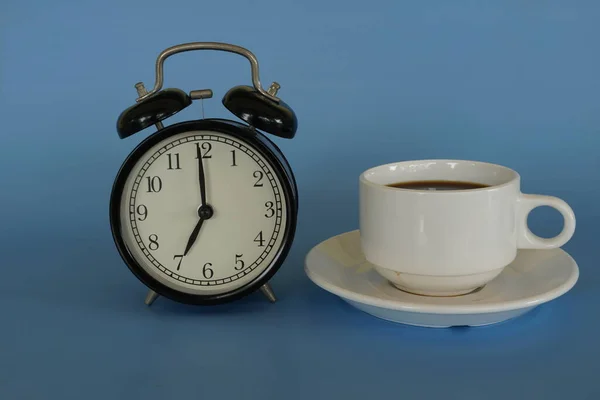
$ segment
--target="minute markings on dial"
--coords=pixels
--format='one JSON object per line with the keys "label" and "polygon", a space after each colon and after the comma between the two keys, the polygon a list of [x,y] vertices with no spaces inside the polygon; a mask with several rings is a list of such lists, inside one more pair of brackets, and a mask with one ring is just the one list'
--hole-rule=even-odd
{"label": "minute markings on dial", "polygon": [[[214,135],[196,135],[176,140],[167,144],[155,152],[143,166],[135,180],[130,197],[130,222],[136,240],[148,260],[161,272],[178,280],[189,284],[206,286],[230,282],[240,278],[254,270],[267,256],[272,250],[282,229],[282,193],[268,165],[254,153],[252,149],[237,141]],[[232,147],[233,151],[227,151],[229,158],[226,162],[231,166],[238,166],[240,161],[238,152],[246,153],[261,168],[257,169],[263,177],[262,182],[266,188],[270,185],[274,198],[263,204],[264,208],[256,210],[266,217],[275,216],[274,226],[263,232],[264,250],[257,258],[238,257],[241,252],[232,251],[232,259],[227,268],[231,268],[232,276],[216,279],[191,279],[178,273],[185,273],[185,259],[182,264],[178,260],[161,260],[168,268],[161,264],[147,248],[147,240],[141,237],[137,229],[137,224],[142,224],[144,220],[154,212],[161,212],[145,206],[138,211],[144,211],[145,216],[136,212],[136,196],[149,168],[166,150],[175,155],[176,147],[189,142],[201,143],[199,147],[204,150],[202,155],[207,155],[206,149],[210,151],[211,146],[202,147],[202,143],[210,143],[210,141],[223,143]],[[248,184],[254,185],[259,174],[248,177]],[[250,239],[250,243],[258,234],[257,230]],[[260,236],[253,245],[257,245],[261,243]],[[180,162],[183,168],[183,153],[181,153]],[[217,271],[218,265],[212,265],[211,268]],[[247,170],[252,175],[256,170]],[[153,193],[146,196],[158,195],[161,193]],[[204,277],[211,276],[211,273],[205,273]],[[166,154],[162,160],[166,163]],[[173,167],[175,159],[172,155]],[[163,183],[168,184],[168,178]],[[181,268],[177,270],[178,262]]]}

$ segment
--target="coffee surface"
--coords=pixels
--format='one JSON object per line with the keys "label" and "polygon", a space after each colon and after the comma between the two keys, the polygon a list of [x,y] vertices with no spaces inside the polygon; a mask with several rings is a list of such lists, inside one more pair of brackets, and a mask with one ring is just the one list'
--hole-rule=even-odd
{"label": "coffee surface", "polygon": [[477,189],[489,187],[489,185],[474,182],[460,181],[432,180],[424,180],[422,181],[414,181],[400,182],[388,184],[385,186],[405,189],[441,191],[446,190],[462,190]]}

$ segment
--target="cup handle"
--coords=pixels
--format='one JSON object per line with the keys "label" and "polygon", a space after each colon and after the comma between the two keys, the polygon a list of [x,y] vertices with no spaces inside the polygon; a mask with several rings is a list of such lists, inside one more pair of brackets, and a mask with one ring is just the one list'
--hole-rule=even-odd
{"label": "cup handle", "polygon": [[[523,249],[550,249],[560,247],[569,241],[574,234],[576,222],[574,212],[566,202],[559,198],[551,196],[537,195],[521,194],[517,203],[518,214],[517,223],[517,247]],[[562,231],[556,236],[552,238],[542,238],[534,234],[529,228],[527,222],[528,215],[534,209],[541,206],[549,206],[557,210],[562,214],[564,223]]]}

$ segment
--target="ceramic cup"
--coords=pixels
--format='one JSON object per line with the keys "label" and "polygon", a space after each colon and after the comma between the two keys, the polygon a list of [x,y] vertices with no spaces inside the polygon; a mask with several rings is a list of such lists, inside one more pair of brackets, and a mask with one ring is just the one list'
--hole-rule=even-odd
{"label": "ceramic cup", "polygon": [[[481,162],[461,160],[422,160],[400,162],[374,167],[362,173],[359,180],[360,224],[361,245],[365,257],[379,273],[398,288],[413,293],[431,296],[449,296],[465,294],[475,290],[495,278],[515,259],[518,249],[549,249],[563,246],[572,236],[575,229],[575,216],[569,205],[558,197],[524,194],[520,192],[520,176],[516,171],[503,166]],[[562,214],[564,221],[562,232],[553,238],[541,238],[531,232],[527,224],[527,217],[531,210],[540,206],[551,206]],[[395,188],[387,185],[405,181],[459,181],[490,185],[484,188],[440,191]]]}

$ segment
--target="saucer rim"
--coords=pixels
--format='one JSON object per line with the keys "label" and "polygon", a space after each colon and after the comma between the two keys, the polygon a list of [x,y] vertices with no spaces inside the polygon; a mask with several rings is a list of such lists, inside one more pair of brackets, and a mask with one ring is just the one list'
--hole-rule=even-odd
{"label": "saucer rim", "polygon": [[572,289],[579,279],[579,268],[577,263],[569,253],[561,248],[552,249],[561,253],[571,262],[569,266],[571,270],[569,278],[553,289],[542,294],[521,299],[502,302],[482,304],[425,304],[418,301],[421,295],[414,295],[416,302],[397,300],[383,299],[355,292],[331,283],[312,271],[309,262],[325,243],[341,236],[347,235],[360,231],[356,229],[331,236],[312,247],[305,257],[304,264],[304,272],[312,282],[323,289],[341,298],[367,305],[398,311],[431,314],[478,314],[511,311],[540,305],[551,301],[563,295]]}

